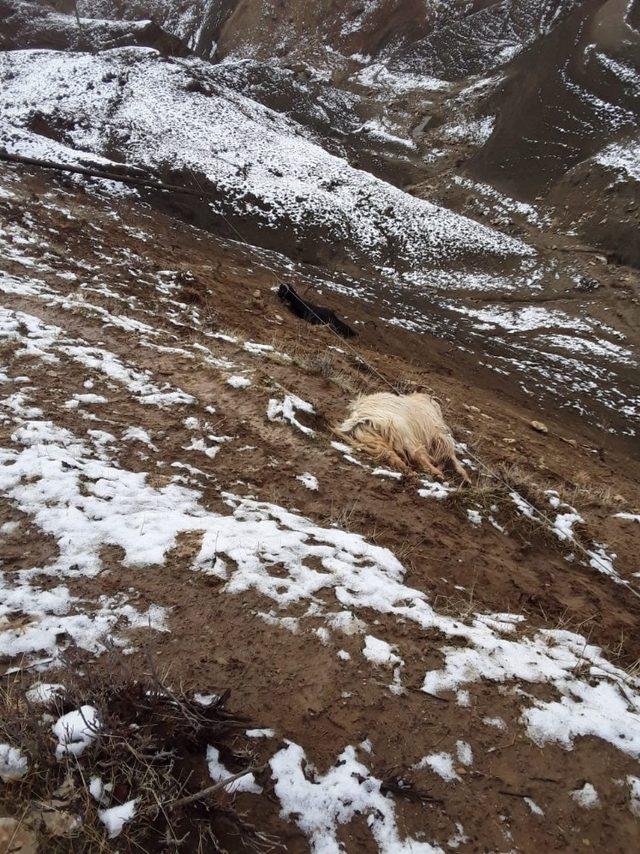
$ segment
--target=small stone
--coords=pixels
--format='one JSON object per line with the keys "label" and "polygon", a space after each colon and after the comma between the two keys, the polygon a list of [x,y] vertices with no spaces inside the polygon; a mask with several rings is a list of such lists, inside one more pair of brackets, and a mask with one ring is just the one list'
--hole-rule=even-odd
{"label": "small stone", "polygon": [[41,812],[41,817],[48,833],[53,836],[58,837],[70,836],[77,832],[83,823],[80,817],[64,810],[54,809],[49,809],[45,807]]}
{"label": "small stone", "polygon": [[548,428],[545,423],[537,420],[532,420],[530,423],[530,427],[537,432],[544,434],[548,434]]}
{"label": "small stone", "polygon": [[0,820],[0,851],[5,852],[11,851],[14,854],[37,854],[38,846],[37,838],[34,832],[27,827],[23,822],[11,817],[2,817]]}
{"label": "small stone", "polygon": [[60,799],[71,798],[76,791],[75,783],[72,774],[68,773],[62,783],[53,793],[56,798]]}
{"label": "small stone", "polygon": [[575,287],[577,291],[578,290],[584,292],[590,292],[599,288],[600,288],[600,284],[597,279],[585,276],[581,276],[579,282]]}

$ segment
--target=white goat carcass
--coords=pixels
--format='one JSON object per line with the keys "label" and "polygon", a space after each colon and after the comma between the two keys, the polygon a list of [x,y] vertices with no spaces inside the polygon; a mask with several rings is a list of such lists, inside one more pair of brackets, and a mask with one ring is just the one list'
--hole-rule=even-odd
{"label": "white goat carcass", "polygon": [[443,418],[439,404],[427,394],[396,395],[388,393],[377,393],[366,396],[361,396],[351,403],[348,416],[337,429],[355,447],[364,451],[375,459],[403,470],[413,467],[443,479],[442,466],[449,463],[466,483],[470,480],[456,456],[453,437]]}

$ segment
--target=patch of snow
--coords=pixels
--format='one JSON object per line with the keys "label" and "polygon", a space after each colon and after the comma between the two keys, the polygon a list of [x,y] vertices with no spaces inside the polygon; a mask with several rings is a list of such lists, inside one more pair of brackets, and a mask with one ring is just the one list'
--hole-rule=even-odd
{"label": "patch of snow", "polygon": [[448,142],[465,142],[480,146],[484,144],[489,138],[493,132],[496,117],[490,116],[474,119],[470,118],[464,119],[455,124],[447,124],[439,128],[439,135]]}
{"label": "patch of snow", "polygon": [[197,691],[194,695],[194,700],[200,705],[204,707],[209,707],[219,699],[220,695],[214,693],[210,694],[203,694]]}
{"label": "patch of snow", "polygon": [[[444,648],[445,665],[442,670],[427,672],[423,688],[431,693],[455,689],[462,684],[488,678],[493,681],[516,680],[545,683],[555,686],[561,699],[545,701],[533,698],[531,706],[523,711],[522,718],[530,738],[540,746],[555,741],[569,750],[577,737],[589,735],[597,736],[633,756],[640,755],[640,718],[629,711],[629,696],[637,697],[637,685],[627,674],[604,659],[599,650],[580,635],[560,630],[539,630],[533,639],[509,640],[496,637],[482,650],[485,642],[476,637],[476,649]],[[598,678],[591,683],[580,678],[578,674],[580,669]]]}
{"label": "patch of snow", "polygon": [[521,615],[501,612],[493,614],[489,613],[485,614],[476,613],[474,616],[473,624],[487,626],[499,633],[506,633],[511,634],[515,632],[518,625],[524,622],[525,618]]}
{"label": "patch of snow", "polygon": [[52,726],[52,730],[58,741],[56,749],[56,758],[61,759],[67,752],[78,757],[97,739],[100,729],[100,723],[97,710],[89,705],[83,705],[78,709],[61,716]]}
{"label": "patch of snow", "polygon": [[570,353],[583,354],[588,357],[600,359],[615,363],[637,366],[638,360],[632,351],[605,339],[586,338],[575,334],[570,336],[556,334],[552,335],[542,335],[538,337],[538,341],[548,346],[559,348]]}
{"label": "patch of snow", "polygon": [[316,432],[296,419],[296,412],[301,411],[310,414],[316,414],[312,405],[293,394],[286,394],[281,402],[273,397],[269,401],[267,411],[267,418],[272,421],[288,422],[307,435],[314,435]]}
{"label": "patch of snow", "polygon": [[562,541],[574,541],[573,525],[577,523],[584,523],[584,519],[576,511],[572,510],[570,512],[556,515],[553,525],[553,530],[557,537]]}
{"label": "patch of snow", "polygon": [[376,476],[394,479],[399,480],[402,478],[402,474],[400,472],[394,471],[384,468],[377,467],[373,469],[372,474]]}
{"label": "patch of snow", "polygon": [[379,0],[365,0],[359,5],[357,15],[351,19],[347,19],[343,24],[341,30],[340,35],[344,37],[360,31],[365,24],[367,18],[371,16],[376,11],[379,6]]}
{"label": "patch of snow", "polygon": [[640,778],[632,775],[627,775],[626,780],[629,787],[629,808],[633,815],[640,818]]}
{"label": "patch of snow", "polygon": [[183,446],[183,450],[195,450],[203,453],[211,459],[215,458],[220,449],[219,445],[215,445],[211,446],[207,445],[204,439],[192,437],[190,445]]}
{"label": "patch of snow", "polygon": [[224,341],[224,342],[234,344],[238,342],[237,336],[234,336],[218,332],[214,332],[216,333],[211,333],[211,337]]}
{"label": "patch of snow", "polygon": [[296,476],[296,479],[302,483],[306,488],[312,491],[319,491],[319,484],[317,478],[313,475],[307,472],[303,473],[303,474]]}
{"label": "patch of snow", "polygon": [[423,479],[421,488],[417,491],[419,496],[425,498],[433,498],[437,500],[443,500],[456,489],[447,483],[443,483],[427,479]]}
{"label": "patch of snow", "polygon": [[[221,782],[234,775],[223,764],[220,760],[220,754],[218,749],[210,745],[207,747],[206,758],[210,777],[215,782]],[[262,787],[258,785],[252,772],[247,772],[246,774],[230,783],[224,787],[225,791],[232,793],[245,792],[243,793],[262,794]]]}
{"label": "patch of snow", "polygon": [[548,219],[532,205],[512,198],[500,192],[494,187],[488,184],[473,181],[465,176],[453,175],[452,180],[457,185],[474,191],[474,194],[489,198],[493,206],[493,211],[498,214],[509,215],[516,214],[522,216],[530,223],[534,225],[540,225]]}
{"label": "patch of snow", "polygon": [[97,776],[90,777],[89,792],[94,799],[103,806],[107,804],[109,800],[109,794],[114,786],[110,783],[105,785],[101,778]]}
{"label": "patch of snow", "polygon": [[316,636],[320,639],[323,644],[327,645],[331,639],[331,635],[329,631],[326,627],[322,626],[320,627],[316,627],[313,631]]}
{"label": "patch of snow", "polygon": [[331,441],[331,446],[340,453],[342,454],[344,459],[352,464],[365,468],[364,464],[353,456],[353,448],[345,443],[335,441]]}
{"label": "patch of snow", "polygon": [[586,782],[581,788],[571,791],[570,796],[578,805],[586,809],[596,808],[600,806],[600,800],[597,791],[591,783]]}
{"label": "patch of snow", "polygon": [[25,692],[25,697],[27,701],[35,705],[48,705],[54,700],[61,697],[65,692],[65,686],[59,683],[40,683],[38,682]]}
{"label": "patch of snow", "polygon": [[465,690],[460,690],[456,692],[456,701],[458,705],[464,708],[470,707],[471,703],[471,699],[469,691]]}
{"label": "patch of snow", "polygon": [[18,748],[6,743],[0,743],[0,780],[5,783],[11,781],[18,780],[25,776],[28,770],[28,760]]}
{"label": "patch of snow", "polygon": [[507,728],[504,720],[500,717],[494,717],[486,716],[481,721],[486,725],[500,730],[504,730]]}
{"label": "patch of snow", "polygon": [[130,426],[123,432],[122,437],[125,441],[138,441],[148,446],[153,450],[158,451],[157,447],[154,445],[147,431],[139,427]]}
{"label": "patch of snow", "polygon": [[336,612],[331,612],[327,613],[325,618],[328,625],[335,631],[339,631],[348,636],[352,636],[358,634],[362,634],[366,628],[366,623],[362,620],[358,618],[350,611],[340,611]]}
{"label": "patch of snow", "polygon": [[521,514],[528,518],[532,519],[536,518],[535,508],[517,492],[510,492],[509,495],[515,505]]}
{"label": "patch of snow", "polygon": [[19,529],[21,523],[14,521],[4,522],[0,527],[0,533],[7,535],[9,535]]}
{"label": "patch of snow", "polygon": [[366,122],[360,127],[358,132],[364,133],[368,136],[379,141],[396,145],[411,149],[416,149],[416,144],[411,140],[396,135],[390,132],[380,120],[376,119],[371,119]]}
{"label": "patch of snow", "polygon": [[617,555],[608,553],[605,543],[593,542],[594,548],[586,551],[589,557],[589,565],[594,569],[600,573],[608,576],[618,583],[626,583],[619,575],[616,571],[613,562]]}
{"label": "patch of snow", "polygon": [[98,816],[100,820],[106,827],[109,838],[116,838],[121,832],[126,822],[130,821],[134,818],[136,809],[137,799],[132,799],[126,803],[98,811]]}
{"label": "patch of snow", "polygon": [[354,746],[346,746],[335,765],[322,775],[309,763],[302,748],[294,743],[289,742],[270,759],[275,794],[282,804],[281,817],[286,820],[292,817],[307,838],[313,854],[337,854],[341,850],[338,841],[338,826],[347,824],[357,815],[366,816],[366,824],[378,847],[380,854],[436,854],[440,849],[429,844],[412,839],[400,839],[393,801],[382,793],[380,780],[372,776],[369,770],[358,760]]}
{"label": "patch of snow", "polygon": [[404,72],[390,70],[385,64],[372,63],[366,68],[360,70],[354,78],[359,83],[368,87],[393,89],[396,94],[405,94],[414,90],[421,89],[435,91],[449,89],[454,85],[449,81],[439,79],[425,75],[420,75]]}
{"label": "patch of snow", "polygon": [[106,403],[109,401],[104,396],[91,393],[85,393],[81,394],[73,394],[73,400],[80,404],[102,403]]}
{"label": "patch of snow", "polygon": [[[30,314],[0,307],[0,340],[15,341],[23,346],[15,352],[18,356],[22,354],[39,357],[48,362],[60,362],[60,355],[66,355],[88,368],[99,371],[110,379],[122,384],[143,403],[159,406],[182,405],[195,402],[193,397],[178,389],[172,389],[166,384],[161,388],[152,382],[150,373],[125,364],[113,353],[102,348],[70,340],[60,327],[44,323],[40,318]],[[8,278],[0,272],[0,285]]]}
{"label": "patch of snow", "polygon": [[394,665],[402,663],[402,659],[393,652],[393,647],[385,641],[376,638],[368,634],[365,638],[365,644],[362,652],[363,656],[376,665]]}
{"label": "patch of snow", "polygon": [[440,752],[425,756],[413,767],[418,770],[420,769],[429,768],[440,777],[447,782],[456,782],[461,779],[455,770],[452,754],[445,752]]}
{"label": "patch of snow", "polygon": [[461,845],[463,845],[469,842],[469,837],[464,832],[463,826],[458,822],[455,823],[456,831],[448,840],[446,844],[448,848],[457,849]]}
{"label": "patch of snow", "polygon": [[246,341],[243,346],[243,349],[253,355],[263,355],[267,353],[275,352],[273,346],[266,344],[262,344],[250,341]]}
{"label": "patch of snow", "polygon": [[462,765],[469,766],[473,765],[473,754],[471,746],[467,742],[460,740],[456,740],[456,749],[458,760]]}
{"label": "patch of snow", "polygon": [[467,509],[467,516],[469,520],[473,525],[478,526],[482,524],[482,517],[480,513],[476,510],[471,509]]}
{"label": "patch of snow", "polygon": [[232,375],[226,381],[228,385],[235,389],[243,389],[247,388],[251,386],[251,380],[247,377],[242,376],[238,375]]}
{"label": "patch of snow", "polygon": [[640,183],[640,154],[638,150],[638,144],[636,139],[632,139],[627,142],[622,142],[614,143],[606,147],[594,157],[595,162],[620,173],[628,180]]}
{"label": "patch of snow", "polygon": [[537,805],[535,801],[528,797],[524,797],[523,799],[525,803],[529,808],[532,814],[540,816],[544,816],[544,811]]}

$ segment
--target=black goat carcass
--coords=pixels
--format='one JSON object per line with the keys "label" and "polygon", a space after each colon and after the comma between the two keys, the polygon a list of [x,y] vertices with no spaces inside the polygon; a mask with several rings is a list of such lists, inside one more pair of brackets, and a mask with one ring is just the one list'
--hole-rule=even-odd
{"label": "black goat carcass", "polygon": [[290,285],[281,284],[278,291],[278,297],[287,304],[290,311],[298,317],[313,325],[325,325],[330,327],[340,336],[346,338],[356,337],[357,333],[337,316],[333,310],[319,306],[301,298]]}

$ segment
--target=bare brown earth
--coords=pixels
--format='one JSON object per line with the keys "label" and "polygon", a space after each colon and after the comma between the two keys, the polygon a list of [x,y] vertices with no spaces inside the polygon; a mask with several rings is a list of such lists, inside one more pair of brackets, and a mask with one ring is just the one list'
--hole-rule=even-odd
{"label": "bare brown earth", "polygon": [[[406,584],[424,591],[438,609],[464,618],[474,612],[521,612],[533,628],[572,628],[599,644],[617,665],[632,669],[640,657],[640,601],[623,587],[577,563],[566,563],[563,546],[548,532],[523,522],[501,497],[497,515],[506,535],[487,525],[471,527],[465,509],[494,495],[477,487],[444,502],[418,498],[413,483],[374,477],[330,448],[330,428],[355,392],[385,388],[358,359],[367,360],[395,386],[426,389],[438,397],[457,435],[493,470],[518,468],[517,480],[534,495],[547,488],[557,489],[585,516],[583,539],[607,542],[623,579],[639,571],[640,525],[611,518],[619,510],[639,512],[638,463],[629,457],[627,446],[584,426],[575,418],[530,409],[518,389],[480,367],[475,356],[455,351],[446,341],[385,328],[361,305],[334,294],[324,300],[349,321],[366,321],[351,353],[328,332],[288,316],[272,291],[281,277],[303,287],[313,281],[314,270],[284,268],[277,256],[201,232],[132,198],[104,201],[98,190],[17,168],[2,168],[2,180],[16,197],[3,203],[4,221],[27,225],[43,247],[31,250],[59,272],[91,270],[113,293],[136,298],[135,309],[90,288],[84,292],[86,302],[148,323],[161,333],[156,343],[182,348],[206,341],[192,320],[195,312],[209,331],[233,332],[239,339],[270,343],[293,359],[249,356],[239,345],[217,341],[221,355],[243,361],[252,371],[252,388],[239,392],[225,384],[227,373],[200,359],[143,345],[136,334],[105,325],[97,313],[78,304],[79,286],[50,272],[28,271],[71,299],[65,306],[26,295],[3,295],[3,305],[31,313],[93,343],[102,342],[121,358],[196,396],[196,406],[157,410],[97,382],[92,390],[109,401],[86,407],[98,420],[88,421],[63,405],[82,385],[88,371],[70,360],[51,365],[4,350],[2,360],[11,376],[28,372],[46,416],[82,435],[90,428],[119,434],[132,424],[146,429],[158,450],[145,460],[133,444],[122,443],[116,459],[132,471],[145,471],[158,486],[176,476],[170,464],[178,459],[203,471],[195,480],[207,509],[224,511],[220,490],[228,489],[293,508],[319,524],[335,523],[393,551],[407,567]],[[344,637],[341,643],[352,659],[344,662],[312,632],[313,618],[299,634],[268,624],[257,614],[271,611],[272,603],[255,593],[225,594],[221,580],[188,569],[199,543],[183,537],[162,567],[126,569],[116,548],[104,555],[105,570],[95,578],[67,579],[71,592],[93,602],[100,594],[131,590],[131,600],[141,609],[154,602],[170,609],[170,634],[139,632],[135,637],[184,688],[205,692],[232,689],[232,704],[260,726],[273,727],[278,737],[256,748],[266,761],[282,737],[299,743],[321,772],[334,764],[343,747],[371,738],[375,775],[400,774],[433,800],[420,802],[395,794],[400,832],[444,845],[461,823],[469,839],[458,851],[635,850],[639,824],[628,808],[626,790],[612,782],[638,769],[629,757],[596,738],[581,738],[570,752],[553,745],[540,749],[524,735],[514,694],[493,683],[472,683],[470,708],[457,706],[454,696],[430,697],[419,690],[425,670],[439,664],[441,638],[374,613],[359,615],[403,652],[407,693],[400,702],[387,689],[388,676],[361,659],[361,637]],[[3,543],[4,570],[44,564],[56,555],[56,544],[2,499],[0,521],[18,520],[22,526]],[[426,771],[409,770],[425,753],[450,749],[458,738],[470,742],[476,760],[455,787]],[[314,439],[265,418],[268,399],[283,387],[314,404]],[[289,852],[308,851],[308,843],[293,824],[281,821],[277,799],[242,795],[238,799],[258,825],[279,835]],[[213,433],[238,437],[212,460],[195,450],[183,450],[190,437],[182,422],[190,414],[210,421]],[[182,307],[165,305],[152,284],[161,269],[183,272]],[[340,837],[349,853],[377,850],[363,819],[341,828]],[[597,786],[603,809],[582,810],[568,796],[587,779]],[[307,470],[319,477],[320,492],[310,492],[294,477]],[[508,728],[501,732],[482,723],[484,715],[504,717]],[[523,797],[530,797],[545,810],[544,822],[530,812]],[[5,257],[2,268],[20,277],[24,264]],[[544,417],[549,435],[533,433],[528,422]],[[300,616],[307,604],[290,607],[284,616]],[[3,442],[10,442],[11,427],[0,425]],[[534,696],[550,689],[525,686]],[[145,667],[141,650],[131,660]]]}

